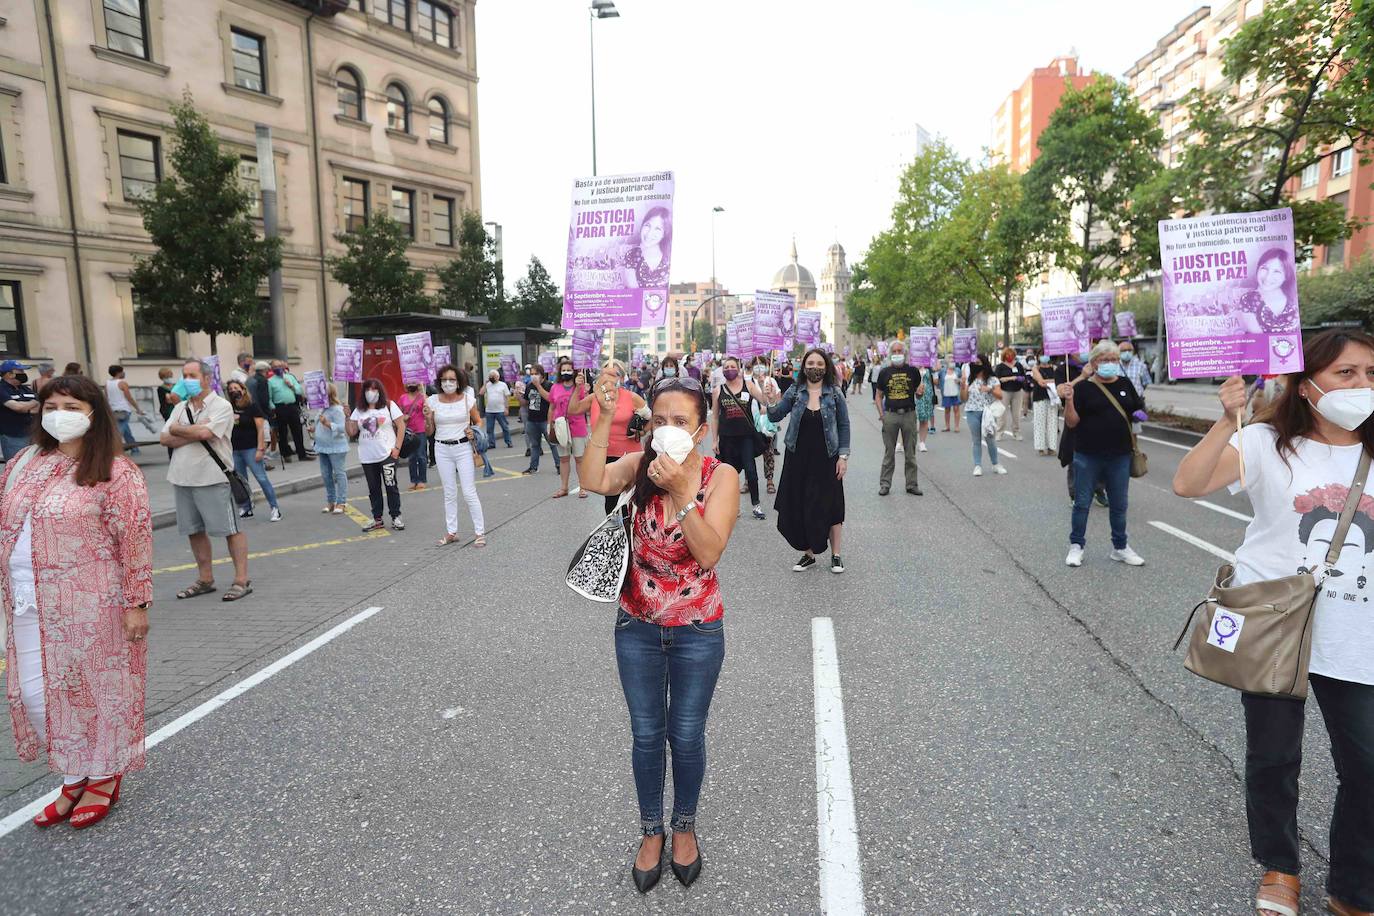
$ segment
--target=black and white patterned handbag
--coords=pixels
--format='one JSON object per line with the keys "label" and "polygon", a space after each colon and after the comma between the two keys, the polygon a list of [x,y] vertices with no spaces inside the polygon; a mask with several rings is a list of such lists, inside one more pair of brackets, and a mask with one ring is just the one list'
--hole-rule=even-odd
{"label": "black and white patterned handbag", "polygon": [[588,599],[604,603],[617,602],[628,568],[630,557],[631,533],[635,511],[629,500],[633,491],[632,487],[622,494],[615,507],[589,535],[575,553],[569,565],[565,581],[569,588]]}

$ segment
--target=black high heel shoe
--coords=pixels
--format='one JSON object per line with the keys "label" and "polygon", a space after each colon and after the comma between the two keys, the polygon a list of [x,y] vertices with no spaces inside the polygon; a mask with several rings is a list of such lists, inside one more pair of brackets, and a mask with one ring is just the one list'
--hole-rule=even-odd
{"label": "black high heel shoe", "polygon": [[698,839],[697,855],[694,861],[684,866],[670,859],[671,868],[678,881],[685,887],[690,887],[697,879],[701,872],[703,861]]}
{"label": "black high heel shoe", "polygon": [[662,872],[662,854],[663,850],[661,847],[658,864],[651,870],[641,870],[632,863],[632,876],[636,887],[641,894],[647,893],[659,882]]}

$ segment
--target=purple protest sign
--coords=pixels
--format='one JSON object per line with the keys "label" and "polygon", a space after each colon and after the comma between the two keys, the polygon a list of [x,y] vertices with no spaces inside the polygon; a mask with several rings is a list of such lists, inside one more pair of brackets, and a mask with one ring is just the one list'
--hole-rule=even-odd
{"label": "purple protest sign", "polygon": [[1163,281],[1162,302],[1168,333],[1168,369],[1171,378],[1211,377],[1236,374],[1278,374],[1299,372],[1304,368],[1295,264],[1292,210],[1284,209],[1159,221]]}
{"label": "purple protest sign", "polygon": [[888,344],[886,340],[881,340],[877,342],[876,347],[877,353],[880,358],[885,358],[888,354]]}
{"label": "purple protest sign", "polygon": [[304,373],[303,379],[308,409],[317,410],[322,410],[328,407],[327,381],[324,372],[319,370],[312,370]]}
{"label": "purple protest sign", "polygon": [[1094,342],[1112,337],[1112,328],[1114,292],[1110,290],[1104,291],[1093,291],[1079,294],[1079,298],[1084,307],[1090,341]]}
{"label": "purple protest sign", "polygon": [[573,184],[562,327],[569,329],[631,328],[661,326],[666,323],[671,255],[674,180],[672,171],[578,179]]}
{"label": "purple protest sign", "polygon": [[795,332],[796,324],[795,298],[792,294],[759,290],[755,292],[754,300],[752,337],[755,350],[759,352],[785,348]]}
{"label": "purple protest sign", "polygon": [[759,351],[754,341],[755,327],[752,320],[747,322],[741,322],[736,329],[736,335],[738,343],[738,353],[732,354],[741,359],[749,359]]}
{"label": "purple protest sign", "polygon": [[551,375],[555,372],[557,360],[557,354],[552,351],[544,351],[539,354],[538,361],[540,365],[544,370],[546,375]]}
{"label": "purple protest sign", "polygon": [[204,358],[203,361],[210,367],[211,373],[211,387],[214,392],[218,394],[223,392],[220,358],[218,355],[212,355]]}
{"label": "purple protest sign", "polygon": [[599,330],[582,329],[574,331],[572,335],[572,356],[575,369],[596,369],[600,367],[600,358],[602,346],[603,332]]}
{"label": "purple protest sign", "polygon": [[815,347],[820,344],[822,314],[819,310],[804,310],[797,310],[795,338],[803,347]]}
{"label": "purple protest sign", "polygon": [[644,361],[644,347],[637,346],[632,349],[631,356],[631,367],[636,370],[642,368]]}
{"label": "purple protest sign", "polygon": [[1080,353],[1089,350],[1091,346],[1086,308],[1080,295],[1044,299],[1041,303],[1043,353],[1049,356]]}
{"label": "purple protest sign", "polygon": [[834,351],[834,347],[831,342],[825,341],[820,344],[820,348],[826,353],[833,356]]}
{"label": "purple protest sign", "polygon": [[423,385],[432,381],[433,354],[433,346],[430,332],[424,331],[395,336],[399,364],[401,369],[401,379],[403,384],[417,383]]}
{"label": "purple protest sign", "polygon": [[909,329],[909,337],[908,344],[910,364],[917,367],[937,367],[939,360],[938,354],[940,331],[938,327],[914,326]]}
{"label": "purple protest sign", "polygon": [[[956,363],[968,363],[974,361],[977,357],[977,328],[955,328],[953,334],[952,353]],[[880,341],[880,352],[883,344]]]}
{"label": "purple protest sign", "polygon": [[705,349],[701,351],[702,358],[707,362],[714,360],[715,356],[714,352],[709,349]]}
{"label": "purple protest sign", "polygon": [[434,370],[436,374],[441,367],[452,364],[452,346],[444,345],[434,347]]}
{"label": "purple protest sign", "polygon": [[726,338],[725,353],[728,355],[739,355],[739,343],[737,329],[737,325],[732,323],[727,325],[726,330]]}
{"label": "purple protest sign", "polygon": [[1133,312],[1120,312],[1116,314],[1116,320],[1119,336],[1123,338],[1134,338],[1137,334],[1137,329]]}
{"label": "purple protest sign", "polygon": [[333,376],[333,380],[345,382],[361,382],[363,365],[363,339],[335,338],[335,358]]}

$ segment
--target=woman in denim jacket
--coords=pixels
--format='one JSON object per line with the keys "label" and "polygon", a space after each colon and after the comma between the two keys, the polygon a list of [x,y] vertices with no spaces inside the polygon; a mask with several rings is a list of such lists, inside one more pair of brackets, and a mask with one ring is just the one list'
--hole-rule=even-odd
{"label": "woman in denim jacket", "polygon": [[831,548],[831,573],[845,572],[840,552],[845,511],[843,485],[850,448],[850,426],[846,401],[838,387],[836,370],[827,352],[813,347],[803,357],[803,382],[789,387],[778,403],[768,409],[768,418],[775,422],[790,417],[784,440],[787,452],[775,503],[779,531],[793,548],[803,552],[793,571],[803,571],[817,564],[815,555]]}

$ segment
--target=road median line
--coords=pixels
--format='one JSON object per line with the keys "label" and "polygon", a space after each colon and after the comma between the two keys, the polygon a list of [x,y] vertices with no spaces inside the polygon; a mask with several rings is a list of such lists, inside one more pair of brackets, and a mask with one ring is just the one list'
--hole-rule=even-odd
{"label": "road median line", "polygon": [[821,912],[830,916],[863,916],[865,910],[853,786],[843,706],[843,700],[832,618],[812,618],[816,776],[819,858],[819,884]]}
{"label": "road median line", "polygon": [[1185,542],[1205,551],[1229,563],[1234,563],[1236,558],[1234,554],[1178,528],[1163,522],[1151,520],[1150,525]]}

